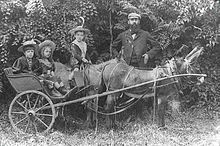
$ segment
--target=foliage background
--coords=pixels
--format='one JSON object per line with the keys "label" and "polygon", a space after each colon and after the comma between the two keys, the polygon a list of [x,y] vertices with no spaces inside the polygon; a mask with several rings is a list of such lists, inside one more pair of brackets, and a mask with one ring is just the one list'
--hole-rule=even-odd
{"label": "foliage background", "polygon": [[[142,14],[141,24],[143,29],[151,32],[160,43],[163,49],[162,61],[172,58],[175,51],[184,45],[188,46],[188,52],[197,45],[204,46],[204,51],[202,56],[199,60],[199,66],[202,72],[207,74],[208,76],[205,82],[202,86],[194,86],[186,89],[185,92],[189,94],[183,98],[183,102],[186,107],[197,106],[202,106],[216,110],[218,108],[220,88],[219,83],[220,76],[219,73],[219,52],[219,45],[220,36],[219,31],[220,15],[220,6],[218,1],[206,0],[118,0],[29,0],[0,0],[0,68],[2,73],[4,68],[10,66],[16,58],[21,55],[16,49],[21,45],[23,41],[33,38],[42,39],[50,39],[57,44],[56,51],[54,55],[54,59],[64,63],[68,60],[67,51],[72,40],[69,30],[80,24],[79,17],[81,16],[85,18],[85,27],[89,28],[91,32],[87,39],[89,46],[89,53],[92,58],[93,63],[108,60],[111,56],[111,43],[118,34],[127,28],[127,13],[135,11]],[[3,88],[3,79],[0,75],[0,93],[7,93]]]}

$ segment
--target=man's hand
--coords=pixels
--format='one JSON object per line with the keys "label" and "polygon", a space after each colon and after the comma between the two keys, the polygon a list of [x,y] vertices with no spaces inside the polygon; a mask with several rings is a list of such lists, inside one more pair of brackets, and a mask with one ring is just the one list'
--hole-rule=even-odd
{"label": "man's hand", "polygon": [[149,59],[149,55],[145,53],[143,56],[144,58],[144,64],[148,64],[147,63]]}
{"label": "man's hand", "polygon": [[88,60],[84,58],[82,58],[82,60],[84,63],[88,63]]}
{"label": "man's hand", "polygon": [[79,71],[79,68],[76,68],[72,71],[76,72]]}

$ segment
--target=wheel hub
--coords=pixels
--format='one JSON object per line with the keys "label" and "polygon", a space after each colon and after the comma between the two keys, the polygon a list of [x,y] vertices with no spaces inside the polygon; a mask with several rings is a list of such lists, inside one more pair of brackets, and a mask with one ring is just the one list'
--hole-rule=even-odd
{"label": "wheel hub", "polygon": [[36,119],[35,118],[35,114],[36,115],[35,111],[31,110],[29,111],[28,112],[28,117],[32,120]]}

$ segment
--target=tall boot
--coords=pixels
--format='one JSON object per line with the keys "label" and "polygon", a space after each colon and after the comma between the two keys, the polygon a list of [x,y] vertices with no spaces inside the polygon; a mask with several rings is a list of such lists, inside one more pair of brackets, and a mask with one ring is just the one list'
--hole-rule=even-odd
{"label": "tall boot", "polygon": [[72,89],[76,86],[76,85],[74,80],[68,80],[68,82],[71,90]]}

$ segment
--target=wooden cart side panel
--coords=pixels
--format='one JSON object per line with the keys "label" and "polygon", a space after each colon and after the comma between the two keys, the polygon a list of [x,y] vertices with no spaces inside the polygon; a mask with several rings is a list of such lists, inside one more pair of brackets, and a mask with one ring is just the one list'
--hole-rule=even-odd
{"label": "wooden cart side panel", "polygon": [[17,93],[20,93],[24,91],[31,90],[42,90],[43,88],[41,84],[39,79],[35,75],[29,74],[13,74],[12,70],[10,69],[12,68],[7,68],[5,69],[4,70],[5,74],[8,79],[10,83]]}

